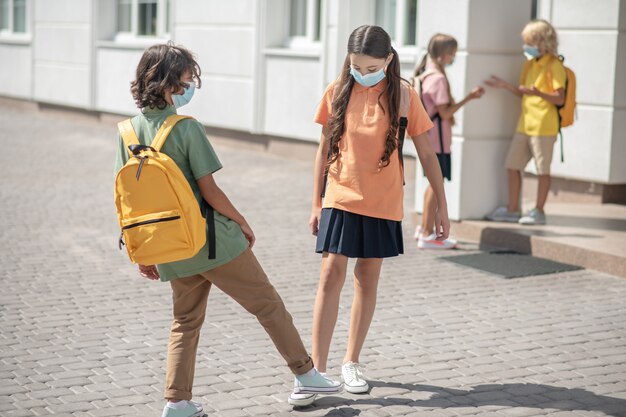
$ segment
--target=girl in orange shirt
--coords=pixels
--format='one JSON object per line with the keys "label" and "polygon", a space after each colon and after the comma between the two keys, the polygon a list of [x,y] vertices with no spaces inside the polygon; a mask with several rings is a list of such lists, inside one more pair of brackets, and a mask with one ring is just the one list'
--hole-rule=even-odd
{"label": "girl in orange shirt", "polygon": [[[438,238],[444,241],[449,235],[449,222],[441,172],[437,159],[426,134],[432,124],[417,95],[408,82],[401,78],[399,59],[388,34],[381,27],[365,25],[354,30],[348,40],[348,52],[339,78],[327,88],[316,113],[315,121],[323,126],[314,169],[312,210],[309,224],[313,234],[317,236],[316,252],[322,253],[320,280],[314,308],[312,358],[320,372],[325,373],[330,344],[338,313],[340,294],[346,277],[348,258],[357,258],[354,271],[355,293],[352,307],[347,351],[343,360],[342,373],[345,389],[352,393],[364,393],[370,389],[360,369],[359,358],[375,309],[378,283],[383,259],[404,253],[401,223],[403,215],[403,169],[398,151],[401,100],[405,99],[408,124],[406,131],[413,141],[421,163],[433,188],[438,206],[436,227]],[[314,399],[313,395],[301,399],[305,403]],[[328,173],[323,199],[325,169]]]}

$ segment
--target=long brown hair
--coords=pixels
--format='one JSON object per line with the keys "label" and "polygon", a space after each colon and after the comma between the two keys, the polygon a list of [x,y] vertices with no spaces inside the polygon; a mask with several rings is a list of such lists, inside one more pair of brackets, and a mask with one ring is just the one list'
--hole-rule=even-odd
{"label": "long brown hair", "polygon": [[438,69],[444,76],[446,80],[448,96],[452,99],[450,88],[450,84],[444,67],[438,62],[438,58],[440,58],[444,55],[452,52],[458,48],[458,44],[455,38],[446,34],[437,33],[430,38],[427,52],[422,59],[419,65],[416,67],[412,83],[414,86],[415,79],[425,72],[427,63],[429,57],[434,62]]}
{"label": "long brown hair", "polygon": [[165,44],[159,44],[151,46],[144,51],[136,70],[136,79],[131,82],[131,93],[138,108],[155,108],[164,109],[168,104],[165,100],[165,91],[179,91],[184,88],[188,87],[187,83],[181,82],[181,78],[186,71],[191,71],[193,79],[200,89],[201,81],[200,77],[201,71],[191,52],[182,46],[178,46],[171,42]]}
{"label": "long brown hair", "polygon": [[[381,167],[389,165],[391,155],[397,147],[397,135],[399,123],[399,112],[401,92],[401,85],[400,66],[398,54],[391,45],[391,39],[385,30],[378,26],[364,25],[355,29],[351,34],[348,41],[347,52],[342,71],[339,77],[335,82],[335,92],[332,105],[332,115],[328,124],[330,133],[327,139],[329,141],[330,151],[327,167],[337,159],[339,154],[339,142],[345,130],[346,110],[355,81],[350,72],[350,54],[366,55],[374,58],[385,59],[392,53],[392,59],[386,70],[387,87],[378,97],[378,102],[384,112],[389,112],[390,126],[385,142],[384,151],[380,161]],[[388,103],[383,104],[379,99],[387,92]]]}

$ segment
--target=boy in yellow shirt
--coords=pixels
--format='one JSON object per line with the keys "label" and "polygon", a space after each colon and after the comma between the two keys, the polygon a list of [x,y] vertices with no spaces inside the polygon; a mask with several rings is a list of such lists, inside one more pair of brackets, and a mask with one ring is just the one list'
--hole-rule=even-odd
{"label": "boy in yellow shirt", "polygon": [[[555,29],[546,20],[534,20],[527,24],[522,32],[524,54],[528,60],[524,65],[518,87],[510,84],[496,76],[491,77],[485,84],[497,88],[503,88],[522,98],[520,115],[516,131],[509,148],[505,163],[508,176],[508,206],[499,207],[484,217],[488,220],[520,223],[529,225],[546,223],[544,208],[551,182],[550,171],[554,145],[559,129],[559,118],[557,106],[564,105],[566,74],[562,63],[558,58],[558,41]],[[536,205],[524,217],[520,216],[520,195],[522,180],[522,172],[530,159],[534,159],[539,180]]]}

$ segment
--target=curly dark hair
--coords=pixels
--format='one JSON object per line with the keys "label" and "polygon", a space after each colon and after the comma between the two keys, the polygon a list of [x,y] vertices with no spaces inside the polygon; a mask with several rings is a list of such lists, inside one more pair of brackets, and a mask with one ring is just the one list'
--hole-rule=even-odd
{"label": "curly dark hair", "polygon": [[[360,54],[382,59],[392,54],[392,59],[387,68],[386,75],[388,82],[386,89],[379,95],[378,101],[384,112],[389,114],[390,126],[386,136],[384,152],[380,160],[381,168],[389,165],[391,155],[398,146],[397,136],[399,125],[399,113],[401,90],[401,85],[400,66],[398,54],[391,44],[391,39],[387,32],[379,26],[364,25],[355,29],[351,34],[348,41],[347,53],[341,74],[335,84],[335,94],[332,105],[333,111],[328,124],[330,132],[328,138],[330,149],[326,170],[339,157],[339,142],[345,131],[345,117],[351,92],[355,82],[350,72],[350,54]],[[388,103],[381,103],[381,97],[387,92]]]}
{"label": "curly dark hair", "polygon": [[197,83],[197,89],[202,85],[200,77],[201,71],[191,52],[182,46],[178,46],[171,42],[165,44],[159,44],[151,46],[145,50],[136,70],[136,79],[131,82],[131,93],[138,108],[155,108],[164,109],[168,104],[165,100],[165,91],[179,91],[189,86],[186,82],[181,82],[181,78],[186,71],[191,71],[193,80]]}

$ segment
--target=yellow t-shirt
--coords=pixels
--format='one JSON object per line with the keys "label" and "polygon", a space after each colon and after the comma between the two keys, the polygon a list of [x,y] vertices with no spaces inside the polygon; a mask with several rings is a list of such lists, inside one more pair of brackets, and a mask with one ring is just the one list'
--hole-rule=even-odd
{"label": "yellow t-shirt", "polygon": [[[529,95],[523,95],[521,105],[521,113],[518,121],[517,132],[530,136],[553,136],[557,135],[559,129],[558,122],[558,115],[556,106],[540,97]],[[560,60],[554,56],[547,54],[538,59],[534,59],[525,64],[526,71],[522,70],[520,78],[520,84],[529,87],[536,86],[541,92],[548,93],[553,93],[557,90],[565,87],[566,75],[564,67]]]}

